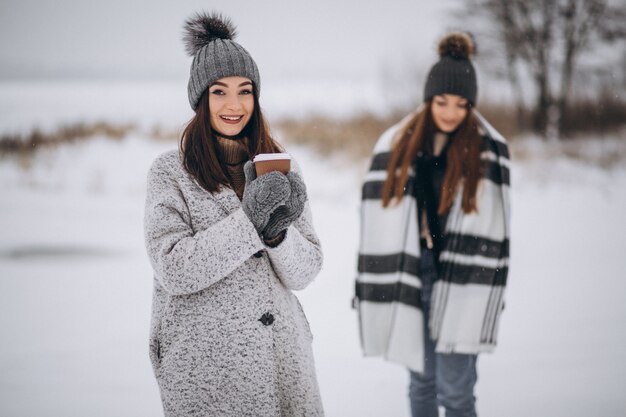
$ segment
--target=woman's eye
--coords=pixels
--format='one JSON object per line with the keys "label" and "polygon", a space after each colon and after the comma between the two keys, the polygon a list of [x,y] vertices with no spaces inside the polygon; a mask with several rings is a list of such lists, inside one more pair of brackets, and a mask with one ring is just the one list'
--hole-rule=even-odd
{"label": "woman's eye", "polygon": [[222,95],[225,93],[222,91],[223,90],[218,89],[210,91],[211,94],[218,95]]}
{"label": "woman's eye", "polygon": [[250,89],[245,89],[240,92],[241,95],[248,95],[252,94],[252,90]]}

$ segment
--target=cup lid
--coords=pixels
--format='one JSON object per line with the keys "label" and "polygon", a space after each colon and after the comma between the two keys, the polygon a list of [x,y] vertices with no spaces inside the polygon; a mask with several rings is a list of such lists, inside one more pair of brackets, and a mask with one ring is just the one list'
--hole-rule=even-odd
{"label": "cup lid", "polygon": [[256,155],[253,160],[253,162],[267,161],[280,160],[291,160],[291,156],[287,153],[263,153]]}

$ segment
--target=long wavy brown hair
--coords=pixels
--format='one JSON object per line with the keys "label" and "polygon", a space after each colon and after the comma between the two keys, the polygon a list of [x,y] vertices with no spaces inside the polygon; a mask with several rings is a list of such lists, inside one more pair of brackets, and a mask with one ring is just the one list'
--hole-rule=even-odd
{"label": "long wavy brown hair", "polygon": [[[181,136],[179,149],[183,157],[183,165],[188,173],[206,190],[213,193],[219,191],[221,186],[230,186],[230,180],[227,174],[225,161],[221,160],[216,137],[211,128],[208,98],[208,88],[201,96],[194,116],[186,126]],[[270,131],[259,104],[256,87],[253,87],[254,109],[248,124],[244,128],[241,134],[247,138],[247,148],[249,159],[260,153],[274,153],[283,151],[271,136]]]}
{"label": "long wavy brown hair", "polygon": [[[478,182],[482,175],[480,155],[481,149],[481,142],[478,130],[478,122],[472,111],[472,107],[468,107],[467,115],[457,130],[451,137],[447,152],[447,163],[438,210],[439,215],[444,214],[452,205],[459,186],[463,186],[463,193],[462,206],[465,213],[477,211],[476,198]],[[403,197],[409,174],[409,169],[414,162],[418,152],[426,150],[427,141],[431,141],[437,129],[431,113],[431,100],[424,102],[424,108],[416,113],[404,126],[396,137],[396,142],[392,149],[387,169],[387,177],[383,186],[383,206],[388,207],[394,199],[398,204]]]}

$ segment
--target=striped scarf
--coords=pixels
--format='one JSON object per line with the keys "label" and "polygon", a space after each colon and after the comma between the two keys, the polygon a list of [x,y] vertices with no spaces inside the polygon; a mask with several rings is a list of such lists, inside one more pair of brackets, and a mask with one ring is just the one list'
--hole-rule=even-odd
{"label": "striped scarf", "polygon": [[[445,228],[446,241],[439,258],[441,267],[432,294],[429,329],[431,336],[436,342],[436,352],[473,354],[493,350],[496,344],[498,326],[508,271],[510,218],[509,203],[509,155],[506,140],[474,109],[484,147],[480,156],[484,164],[484,176],[480,179],[476,196],[478,211],[467,214],[462,211],[462,189],[458,192],[449,213]],[[382,191],[393,141],[410,116],[403,121],[387,130],[380,138],[375,146],[373,159],[362,188],[360,243],[355,297],[360,323],[361,342],[365,356],[380,356],[419,372],[423,371],[424,337],[421,298],[421,284],[418,272],[420,254],[417,203],[411,192],[416,174],[411,170],[403,199],[396,205],[382,207]]]}

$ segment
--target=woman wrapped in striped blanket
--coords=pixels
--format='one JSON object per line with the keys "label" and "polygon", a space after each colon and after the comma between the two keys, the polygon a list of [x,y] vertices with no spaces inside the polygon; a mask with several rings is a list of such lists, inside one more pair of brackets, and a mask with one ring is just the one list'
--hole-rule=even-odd
{"label": "woman wrapped in striped blanket", "polygon": [[476,359],[479,352],[491,352],[495,346],[508,271],[510,218],[509,188],[509,156],[506,140],[475,110],[477,90],[475,71],[470,59],[474,49],[473,41],[467,34],[456,32],[447,35],[439,44],[440,60],[431,68],[425,87],[423,105],[384,133],[376,144],[370,168],[362,188],[361,229],[355,299],[359,317],[362,348],[366,356],[380,356],[407,367],[410,372],[409,397],[413,416],[437,416],[438,406],[443,406],[449,416],[475,416]]}

